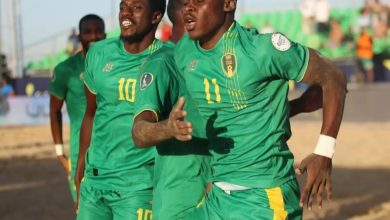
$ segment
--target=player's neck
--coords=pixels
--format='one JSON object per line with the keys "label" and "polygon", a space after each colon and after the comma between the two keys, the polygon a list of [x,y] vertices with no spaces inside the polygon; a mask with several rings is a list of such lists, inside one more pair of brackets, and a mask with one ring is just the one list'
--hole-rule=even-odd
{"label": "player's neck", "polygon": [[175,43],[176,43],[181,39],[184,34],[185,30],[184,29],[184,24],[173,24],[172,33],[170,40]]}
{"label": "player's neck", "polygon": [[205,38],[199,40],[199,44],[203,49],[208,50],[209,50],[215,47],[215,46],[222,37],[223,37],[224,33],[228,31],[232,24],[233,24],[234,20],[232,17],[232,19],[228,18],[229,19],[226,19],[223,25],[219,28],[212,32],[208,35],[204,37]]}
{"label": "player's neck", "polygon": [[138,38],[122,38],[122,39],[124,43],[124,47],[127,52],[135,54],[139,53],[143,51],[151,45],[155,39],[155,33],[156,32],[153,31],[149,32],[145,35]]}

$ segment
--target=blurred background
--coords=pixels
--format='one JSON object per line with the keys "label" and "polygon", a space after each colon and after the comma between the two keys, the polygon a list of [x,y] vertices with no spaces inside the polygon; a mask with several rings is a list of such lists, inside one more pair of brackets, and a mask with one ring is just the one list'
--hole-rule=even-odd
{"label": "blurred background", "polygon": [[[305,219],[350,219],[369,220],[390,219],[390,123],[390,0],[238,0],[236,18],[239,23],[249,28],[255,28],[261,33],[282,32],[292,40],[316,49],[337,64],[344,73],[348,81],[348,91],[343,122],[338,139],[338,148],[334,162],[334,202],[326,203],[323,210],[305,211]],[[58,64],[80,49],[77,39],[78,23],[79,19],[88,13],[94,13],[104,18],[108,37],[119,37],[118,16],[120,0],[69,0],[65,1],[47,0],[0,0],[0,174],[0,219],[74,219],[74,214],[66,183],[66,177],[55,158],[49,126],[49,100],[48,87],[53,69]],[[292,127],[293,135],[289,143],[298,163],[315,145],[321,126],[322,111],[312,113],[301,115],[292,119]],[[171,32],[171,23],[165,18],[161,23],[156,37],[164,41],[169,39]],[[308,85],[290,83],[290,98],[298,97]],[[68,127],[65,131],[65,143],[69,140]],[[68,123],[64,107],[64,123]]]}

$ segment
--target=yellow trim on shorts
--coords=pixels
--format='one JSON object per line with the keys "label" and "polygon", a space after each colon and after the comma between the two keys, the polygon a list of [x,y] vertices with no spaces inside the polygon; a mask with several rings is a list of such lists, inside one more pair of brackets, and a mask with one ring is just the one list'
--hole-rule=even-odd
{"label": "yellow trim on shorts", "polygon": [[273,220],[286,220],[288,215],[288,213],[285,209],[284,198],[283,200],[283,195],[282,191],[280,187],[274,187],[276,188],[265,189],[269,202],[270,207],[274,212]]}
{"label": "yellow trim on shorts", "polygon": [[70,173],[72,169],[71,160],[69,156],[67,163],[68,161],[68,169],[69,173]]}

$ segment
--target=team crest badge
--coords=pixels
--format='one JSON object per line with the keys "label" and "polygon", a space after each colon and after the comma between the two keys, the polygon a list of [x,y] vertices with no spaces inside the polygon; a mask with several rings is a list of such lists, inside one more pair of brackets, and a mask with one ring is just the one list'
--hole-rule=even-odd
{"label": "team crest badge", "polygon": [[141,90],[143,90],[149,86],[152,82],[153,80],[153,76],[152,74],[147,72],[147,73],[142,74],[140,82],[140,86]]}
{"label": "team crest badge", "polygon": [[229,54],[226,54],[222,57],[221,62],[222,68],[225,74],[228,78],[232,78],[236,72],[237,70],[237,62],[236,55],[231,53],[227,53]]}
{"label": "team crest badge", "polygon": [[280,51],[286,51],[291,48],[291,43],[289,39],[282,34],[280,33],[274,33],[272,36],[272,43],[275,48]]}
{"label": "team crest badge", "polygon": [[195,71],[197,67],[198,63],[198,60],[194,59],[192,59],[190,63],[189,63],[187,67],[188,71]]}
{"label": "team crest badge", "polygon": [[107,73],[112,71],[113,67],[114,66],[112,62],[110,62],[106,64],[103,69],[104,70],[102,71]]}

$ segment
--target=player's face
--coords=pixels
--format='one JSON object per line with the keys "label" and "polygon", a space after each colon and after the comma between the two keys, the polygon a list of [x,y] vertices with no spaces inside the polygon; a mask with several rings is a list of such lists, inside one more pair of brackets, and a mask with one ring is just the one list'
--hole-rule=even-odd
{"label": "player's face", "polygon": [[87,51],[94,42],[99,41],[104,39],[106,35],[105,33],[104,24],[101,20],[94,19],[90,19],[82,22],[81,27],[81,31],[79,37],[81,43],[83,47],[84,51]]}
{"label": "player's face", "polygon": [[122,0],[120,4],[119,20],[121,32],[121,37],[127,39],[137,38],[141,38],[152,30],[155,24],[161,20],[156,20],[156,13],[159,13],[153,11],[149,0]]}
{"label": "player's face", "polygon": [[191,39],[195,40],[204,41],[209,39],[213,37],[222,27],[224,23],[225,16],[224,7],[224,0],[184,0],[184,6],[182,11],[186,29]]}

